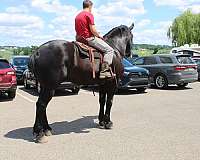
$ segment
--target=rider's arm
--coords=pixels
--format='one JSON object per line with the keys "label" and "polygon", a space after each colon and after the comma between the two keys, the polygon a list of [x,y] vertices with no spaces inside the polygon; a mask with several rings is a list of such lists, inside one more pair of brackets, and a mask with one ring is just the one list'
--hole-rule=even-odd
{"label": "rider's arm", "polygon": [[90,30],[94,36],[99,37],[97,38],[102,38],[98,32],[97,33],[96,26],[94,25],[88,25],[90,26]]}

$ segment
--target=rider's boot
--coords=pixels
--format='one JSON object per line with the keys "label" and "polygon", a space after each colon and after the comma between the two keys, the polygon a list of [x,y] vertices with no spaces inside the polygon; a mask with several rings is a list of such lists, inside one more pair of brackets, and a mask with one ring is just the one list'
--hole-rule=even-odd
{"label": "rider's boot", "polygon": [[100,79],[104,79],[111,78],[113,77],[111,73],[111,70],[109,64],[107,62],[103,62],[102,66],[101,67],[100,75]]}

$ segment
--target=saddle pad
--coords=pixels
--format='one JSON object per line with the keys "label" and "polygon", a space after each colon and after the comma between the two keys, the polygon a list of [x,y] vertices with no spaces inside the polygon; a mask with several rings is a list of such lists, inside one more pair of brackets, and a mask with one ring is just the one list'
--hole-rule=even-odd
{"label": "saddle pad", "polygon": [[94,48],[91,47],[79,42],[73,42],[77,48],[79,52],[79,54],[81,57],[88,58],[90,57],[89,52],[89,48],[93,49],[94,57],[96,59],[101,59],[101,54],[103,53],[101,53]]}

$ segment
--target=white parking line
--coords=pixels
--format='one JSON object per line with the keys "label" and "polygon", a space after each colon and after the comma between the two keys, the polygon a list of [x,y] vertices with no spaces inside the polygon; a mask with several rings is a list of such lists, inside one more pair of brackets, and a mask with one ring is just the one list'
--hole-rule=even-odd
{"label": "white parking line", "polygon": [[[94,96],[93,92],[91,91],[89,91],[81,90],[80,93],[89,95]],[[98,96],[98,92],[94,92],[96,97],[97,94]]]}
{"label": "white parking line", "polygon": [[34,103],[36,102],[27,97],[22,95],[23,94],[21,94],[17,92],[17,96],[18,95],[24,99],[32,103]]}

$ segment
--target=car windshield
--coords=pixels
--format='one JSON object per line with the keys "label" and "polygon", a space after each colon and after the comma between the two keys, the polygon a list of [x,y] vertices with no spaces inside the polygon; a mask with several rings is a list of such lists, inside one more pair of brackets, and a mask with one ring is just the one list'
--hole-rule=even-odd
{"label": "car windshield", "polygon": [[133,66],[128,60],[124,59],[123,58],[123,63],[124,67],[132,67]]}
{"label": "car windshield", "polygon": [[15,66],[24,66],[28,65],[29,59],[30,58],[14,58],[13,63]]}
{"label": "car windshield", "polygon": [[184,64],[193,64],[196,63],[192,60],[193,59],[188,56],[177,56],[177,59],[179,63]]}
{"label": "car windshield", "polygon": [[8,62],[1,60],[0,61],[0,69],[5,69],[10,68],[10,66]]}

